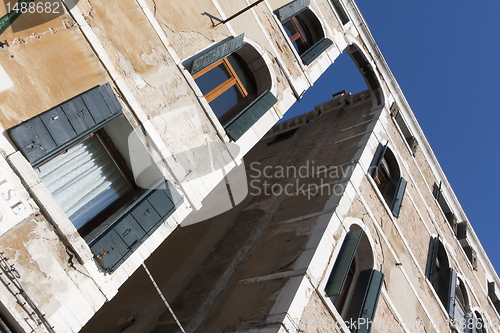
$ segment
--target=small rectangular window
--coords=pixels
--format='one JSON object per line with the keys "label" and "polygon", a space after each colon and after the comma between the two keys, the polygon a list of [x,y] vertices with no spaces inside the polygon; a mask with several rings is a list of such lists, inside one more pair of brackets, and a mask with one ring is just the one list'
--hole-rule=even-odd
{"label": "small rectangular window", "polygon": [[340,4],[340,0],[331,0],[331,2],[337,14],[341,20],[342,24],[342,25],[346,25],[350,20],[341,3]]}

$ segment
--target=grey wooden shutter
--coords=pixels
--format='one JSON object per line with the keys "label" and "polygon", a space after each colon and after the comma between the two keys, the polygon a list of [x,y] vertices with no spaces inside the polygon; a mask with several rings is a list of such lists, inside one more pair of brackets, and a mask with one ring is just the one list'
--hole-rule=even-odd
{"label": "grey wooden shutter", "polygon": [[395,217],[398,218],[403,200],[407,183],[407,182],[402,176],[399,180],[396,190],[394,198],[391,209],[392,212]]}
{"label": "grey wooden shutter", "polygon": [[193,75],[221,59],[225,58],[225,57],[241,48],[243,44],[244,34],[242,34],[229,41],[215,48],[199,57],[192,62],[190,71],[191,75]]}
{"label": "grey wooden shutter", "polygon": [[304,64],[305,65],[309,65],[333,44],[333,41],[327,38],[322,38],[321,40],[314,44],[314,45],[301,55],[301,59]]}
{"label": "grey wooden shutter", "polygon": [[176,208],[182,203],[183,198],[167,180],[164,189],[149,190],[140,197],[129,205],[120,215],[115,217],[109,224],[107,228],[103,230],[88,243],[91,249],[101,264],[108,272],[112,272],[132,254],[168,217],[174,213]]}
{"label": "grey wooden shutter", "polygon": [[476,333],[476,329],[477,321],[475,317],[474,317],[472,313],[469,313],[465,315],[465,322],[464,333]]}
{"label": "grey wooden shutter", "polygon": [[[356,323],[353,333],[369,333],[372,328],[372,324],[375,314],[380,294],[384,279],[384,274],[376,270],[369,269],[360,272],[356,285],[354,293],[346,315],[346,321],[351,321]],[[364,319],[361,321],[358,319]]]}
{"label": "grey wooden shutter", "polygon": [[[447,284],[444,284],[442,289],[446,292],[446,298],[444,299],[445,303],[444,304],[451,318],[454,319],[455,317],[455,312],[456,302],[455,297],[457,282],[457,274],[452,268],[448,268],[447,274],[442,274],[448,278]],[[440,284],[440,290],[441,288],[441,282]]]}
{"label": "grey wooden shutter", "polygon": [[359,244],[363,232],[361,229],[347,233],[329,278],[325,289],[328,297],[340,295],[343,289],[348,273],[350,267],[354,258],[356,250]]}
{"label": "grey wooden shutter", "polygon": [[297,15],[308,7],[310,3],[310,0],[295,0],[281,7],[275,11],[275,13],[280,20],[281,22],[285,22],[291,18]]}
{"label": "grey wooden shutter", "polygon": [[429,244],[429,252],[427,256],[427,267],[425,270],[425,277],[431,281],[436,273],[436,265],[437,257],[439,250],[439,235],[435,237],[431,237]]}
{"label": "grey wooden shutter", "polygon": [[432,282],[433,277],[436,271],[436,263],[439,247],[439,236],[433,237],[431,235],[430,240],[427,263],[426,272],[425,274],[428,279],[428,280]]}
{"label": "grey wooden shutter", "polygon": [[369,174],[374,178],[378,176],[378,170],[385,153],[386,152],[388,143],[384,145],[381,143],[379,143],[376,151],[372,160],[370,164],[369,170]]}
{"label": "grey wooden shutter", "polygon": [[277,102],[277,98],[269,91],[266,91],[260,95],[249,105],[235,116],[235,117],[225,124],[224,127],[228,135],[232,140],[236,141],[254,124]]}
{"label": "grey wooden shutter", "polygon": [[78,142],[91,133],[102,127],[120,115],[121,107],[109,84],[94,88],[74,98],[15,127],[10,130],[10,136],[26,158],[35,167],[43,163]]}

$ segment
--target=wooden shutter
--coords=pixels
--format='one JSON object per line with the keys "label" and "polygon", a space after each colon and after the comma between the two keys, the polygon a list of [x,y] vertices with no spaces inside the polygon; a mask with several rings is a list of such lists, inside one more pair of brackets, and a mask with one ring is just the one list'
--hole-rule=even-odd
{"label": "wooden shutter", "polygon": [[464,333],[476,333],[476,329],[477,321],[473,314],[471,313],[469,313],[465,315],[465,322]]}
{"label": "wooden shutter", "polygon": [[334,42],[327,38],[322,38],[321,40],[314,44],[314,45],[301,55],[302,62],[306,65],[309,65],[333,44],[333,43]]}
{"label": "wooden shutter", "polygon": [[407,182],[402,176],[399,180],[396,190],[394,198],[391,209],[392,212],[395,217],[398,218],[403,200],[407,183]]}
{"label": "wooden shutter", "polygon": [[372,324],[375,314],[380,294],[384,279],[384,274],[376,270],[369,269],[360,272],[356,285],[356,286],[346,317],[346,321],[351,321],[356,323],[353,333],[369,333],[373,325]]}
{"label": "wooden shutter", "polygon": [[232,140],[236,141],[254,124],[277,102],[277,98],[269,91],[266,91],[260,95],[248,106],[240,112],[232,119],[224,125],[224,129],[225,129],[228,135]]}
{"label": "wooden shutter", "polygon": [[347,233],[333,268],[325,289],[328,297],[336,296],[341,294],[348,274],[348,272],[353,260],[363,232],[361,229]]}
{"label": "wooden shutter", "polygon": [[275,13],[280,20],[281,22],[285,22],[291,18],[297,15],[308,7],[310,3],[310,0],[295,0],[281,7],[275,11]]}
{"label": "wooden shutter", "polygon": [[379,143],[376,151],[372,160],[370,164],[369,170],[369,174],[374,178],[378,176],[378,170],[385,153],[386,152],[388,143],[384,145],[381,143]]}
{"label": "wooden shutter", "polygon": [[207,67],[241,48],[243,44],[244,34],[242,34],[229,41],[215,48],[199,57],[192,62],[190,72],[192,76]]}
{"label": "wooden shutter", "polygon": [[[448,274],[444,274],[448,279],[447,284],[443,286],[443,288],[446,292],[445,304],[444,304],[451,318],[454,319],[455,317],[455,312],[456,302],[455,297],[457,282],[457,275],[455,271],[451,268],[448,268]],[[441,285],[440,288],[441,290]]]}
{"label": "wooden shutter", "polygon": [[431,283],[436,270],[436,265],[437,257],[439,249],[439,236],[433,237],[431,235],[428,254],[427,265],[425,274],[428,279]]}
{"label": "wooden shutter", "polygon": [[121,107],[109,84],[94,88],[57,107],[43,113],[11,129],[10,136],[26,158],[35,167],[41,164],[80,141],[91,133],[102,127],[120,115]]}
{"label": "wooden shutter", "polygon": [[182,197],[168,181],[163,189],[149,190],[132,203],[103,230],[90,241],[89,245],[96,257],[104,268],[109,272],[113,271],[132,254],[134,250],[150,236],[175,210],[183,201]]}

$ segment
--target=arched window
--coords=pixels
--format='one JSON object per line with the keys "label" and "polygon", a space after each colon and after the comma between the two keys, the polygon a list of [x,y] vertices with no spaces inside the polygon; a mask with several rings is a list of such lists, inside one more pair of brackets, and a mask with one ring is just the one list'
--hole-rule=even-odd
{"label": "arched window", "polygon": [[327,297],[329,297],[335,307],[344,320],[356,322],[360,318],[364,318],[368,322],[373,320],[375,313],[384,278],[382,273],[373,269],[373,252],[368,238],[361,228],[357,225],[352,225],[344,240],[325,288]]}
{"label": "arched window", "polygon": [[192,76],[209,104],[221,123],[223,125],[233,117],[237,112],[245,107],[255,98],[256,92],[256,88],[255,79],[242,58],[236,54],[231,54]]}
{"label": "arched window", "polygon": [[376,152],[373,158],[369,171],[385,201],[390,208],[394,216],[398,217],[399,215],[407,183],[405,179],[400,176],[399,166],[395,157],[391,150],[387,148],[387,145],[379,144]]}
{"label": "arched window", "polygon": [[476,311],[474,312],[476,320],[475,326],[476,330],[476,333],[487,333],[487,332],[483,318],[479,311]]}
{"label": "arched window", "polygon": [[331,40],[325,37],[323,29],[319,20],[313,12],[308,7],[311,1],[307,0],[295,0],[276,10],[275,13],[279,18],[284,29],[294,48],[305,65],[309,65],[314,60],[331,45],[334,43]]}
{"label": "arched window", "polygon": [[191,66],[191,75],[214,113],[228,134],[233,140],[237,140],[245,132],[277,102],[276,98],[270,91],[272,84],[271,77],[267,65],[261,55],[251,46],[243,41],[243,34],[221,44],[191,61],[186,62]]}

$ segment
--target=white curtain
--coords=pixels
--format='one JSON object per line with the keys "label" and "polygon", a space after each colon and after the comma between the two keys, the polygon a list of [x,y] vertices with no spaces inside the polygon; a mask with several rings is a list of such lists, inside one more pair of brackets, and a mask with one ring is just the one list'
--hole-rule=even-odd
{"label": "white curtain", "polygon": [[93,136],[71,148],[67,152],[57,156],[37,169],[40,177],[73,224],[78,229],[93,217],[125,193],[131,188],[97,137]]}

